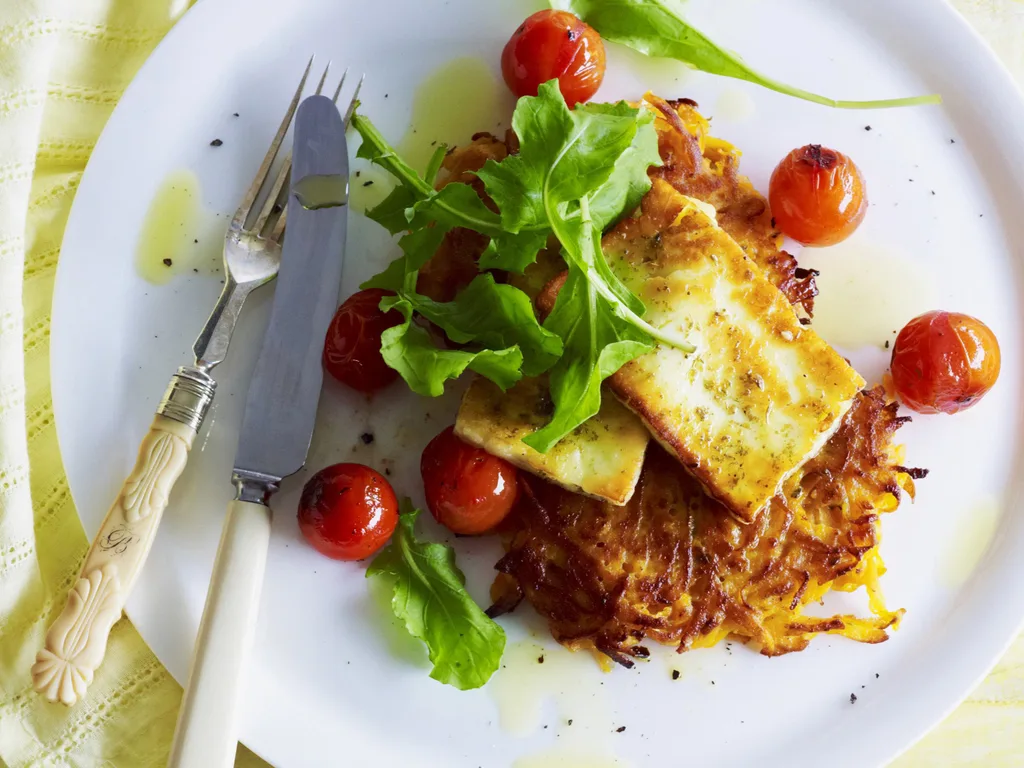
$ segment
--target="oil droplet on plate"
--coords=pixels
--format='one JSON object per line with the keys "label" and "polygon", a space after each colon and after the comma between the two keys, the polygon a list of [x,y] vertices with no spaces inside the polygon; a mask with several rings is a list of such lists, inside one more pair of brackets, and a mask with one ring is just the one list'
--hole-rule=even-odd
{"label": "oil droplet on plate", "polygon": [[748,92],[736,86],[725,85],[719,96],[712,114],[715,117],[725,121],[736,122],[742,122],[751,118],[755,112],[754,101]]}
{"label": "oil droplet on plate", "polygon": [[812,328],[830,344],[852,350],[869,346],[885,349],[894,342],[897,334],[909,320],[940,305],[935,281],[923,264],[913,262],[894,248],[872,244],[855,235],[847,241],[828,248],[804,248],[797,259],[802,268],[817,269],[820,273],[816,279],[819,292],[814,304]]}
{"label": "oil droplet on plate", "polygon": [[513,764],[513,768],[628,768],[631,764],[619,758],[564,748],[556,748],[517,758]]}
{"label": "oil droplet on plate", "polygon": [[[419,85],[413,97],[409,126],[396,148],[403,160],[419,173],[425,173],[429,160],[439,146],[445,144],[449,147],[468,144],[475,133],[487,131],[500,137],[509,125],[515,101],[487,61],[477,57],[461,57],[445,63],[428,75]],[[356,211],[364,212],[381,203],[395,186],[394,179],[385,171],[369,164],[359,163],[359,177],[353,175],[351,182],[351,205]]]}
{"label": "oil droplet on plate", "polygon": [[965,514],[957,536],[948,555],[940,561],[940,579],[948,588],[957,588],[965,583],[982,560],[998,529],[1002,508],[997,499],[989,497],[981,500]]}
{"label": "oil droplet on plate", "polygon": [[[553,647],[527,641],[510,644],[506,649],[499,669],[487,687],[498,707],[500,727],[512,736],[525,737],[551,725],[544,735],[553,734],[559,746],[519,757],[513,764],[513,768],[627,768],[630,764],[615,756],[616,740],[622,738],[615,729],[624,724],[614,720],[603,683],[612,678],[601,670],[594,656],[586,652],[573,652],[560,646]],[[546,706],[553,703],[553,718]]]}
{"label": "oil droplet on plate", "polygon": [[414,96],[409,127],[398,146],[399,155],[416,170],[423,173],[437,146],[444,143],[450,146],[468,144],[475,133],[485,131],[500,135],[509,124],[514,104],[514,98],[501,82],[488,62],[479,57],[460,57],[444,64],[434,71],[419,85]]}
{"label": "oil droplet on plate", "polygon": [[[571,704],[578,703],[578,690],[573,684],[574,659],[562,658],[578,655],[567,651],[558,652],[531,642],[520,642],[506,648],[501,667],[488,687],[498,707],[501,728],[514,736],[525,736],[540,728],[543,706],[547,699],[555,699],[559,716],[573,717]],[[582,662],[593,664],[593,660],[579,653]]]}
{"label": "oil droplet on plate", "polygon": [[149,282],[160,285],[165,284],[178,274],[189,272],[211,273],[219,270],[219,253],[223,240],[223,229],[210,215],[203,212],[200,206],[200,184],[197,176],[190,170],[182,169],[170,173],[161,184],[151,202],[143,222],[136,247],[135,261],[137,273]]}
{"label": "oil droplet on plate", "polygon": [[361,213],[373,208],[382,202],[395,186],[395,180],[389,173],[378,167],[359,161],[358,176],[353,173],[350,179],[349,204],[351,208]]}
{"label": "oil droplet on plate", "polygon": [[[638,98],[645,90],[667,99],[686,97],[685,91],[694,71],[691,67],[677,60],[648,56],[621,44],[605,41],[605,45],[609,56],[608,72],[624,70],[630,72],[640,84],[639,92],[626,95],[630,98]],[[609,100],[599,94],[597,100]]]}
{"label": "oil droplet on plate", "polygon": [[499,669],[487,687],[497,705],[501,728],[514,736],[525,736],[540,728],[545,704],[553,700],[559,726],[573,719],[573,725],[564,727],[563,734],[582,734],[595,727],[607,731],[612,724],[602,684],[605,674],[600,670],[594,657],[586,652],[573,652],[561,647],[546,647],[533,642],[526,641],[511,644],[506,649]]}

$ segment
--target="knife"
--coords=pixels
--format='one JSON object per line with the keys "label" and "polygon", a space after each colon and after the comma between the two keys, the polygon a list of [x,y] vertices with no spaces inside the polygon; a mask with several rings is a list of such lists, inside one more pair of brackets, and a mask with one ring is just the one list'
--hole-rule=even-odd
{"label": "knife", "polygon": [[[249,388],[232,478],[236,493],[226,516],[168,764],[172,768],[214,768],[233,765],[237,742],[237,716],[246,658],[252,645],[271,529],[270,499],[282,479],[298,471],[305,462],[313,431],[322,380],[321,358],[325,334],[338,303],[347,225],[347,204],[313,210],[289,204],[290,214],[270,320]],[[300,104],[296,119],[293,153],[292,187],[309,175],[334,175],[348,179],[348,155],[342,118],[330,98],[312,95]]]}

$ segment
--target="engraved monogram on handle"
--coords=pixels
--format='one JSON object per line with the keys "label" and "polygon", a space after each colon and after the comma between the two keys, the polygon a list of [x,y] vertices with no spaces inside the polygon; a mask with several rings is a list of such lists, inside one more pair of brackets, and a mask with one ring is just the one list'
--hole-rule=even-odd
{"label": "engraved monogram on handle", "polygon": [[126,525],[122,525],[112,530],[99,542],[99,548],[105,551],[113,551],[118,554],[123,554],[127,549],[137,538],[133,531]]}

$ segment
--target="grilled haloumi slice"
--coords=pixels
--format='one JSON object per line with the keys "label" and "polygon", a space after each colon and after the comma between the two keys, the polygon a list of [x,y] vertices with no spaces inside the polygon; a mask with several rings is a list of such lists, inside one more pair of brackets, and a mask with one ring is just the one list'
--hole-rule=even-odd
{"label": "grilled haloumi slice", "polygon": [[810,328],[802,326],[789,302],[717,223],[711,206],[679,194],[667,183],[657,179],[642,204],[642,216],[624,220],[603,238],[602,246],[611,269],[648,307],[644,319],[655,327],[672,331],[697,347],[691,355],[666,345],[625,365],[608,380],[613,393],[646,423],[653,436],[682,462],[707,490],[741,520],[749,523],[779,490],[784,480],[818,452],[838,427],[864,382],[851,366]]}
{"label": "grilled haloumi slice", "polygon": [[552,408],[546,378],[523,379],[505,393],[490,381],[477,377],[464,394],[455,424],[455,433],[462,439],[521,468],[573,491],[621,505],[629,501],[639,478],[649,437],[648,430],[640,420],[613,397],[606,394],[599,413],[564,438],[544,455],[522,442],[522,438],[549,422]]}

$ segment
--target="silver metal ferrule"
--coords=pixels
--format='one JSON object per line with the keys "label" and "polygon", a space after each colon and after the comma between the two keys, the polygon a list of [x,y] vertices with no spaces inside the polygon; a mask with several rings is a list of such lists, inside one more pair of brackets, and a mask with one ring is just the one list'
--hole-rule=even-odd
{"label": "silver metal ferrule", "polygon": [[270,496],[278,490],[281,478],[274,477],[262,473],[236,469],[233,473],[232,480],[236,490],[235,499],[241,501],[260,504],[268,507]]}
{"label": "silver metal ferrule", "polygon": [[216,383],[208,374],[196,368],[184,366],[179,368],[172,378],[157,410],[157,414],[165,416],[188,426],[198,433],[215,394]]}

